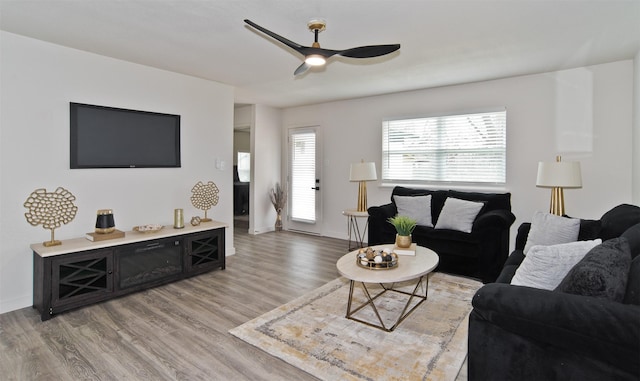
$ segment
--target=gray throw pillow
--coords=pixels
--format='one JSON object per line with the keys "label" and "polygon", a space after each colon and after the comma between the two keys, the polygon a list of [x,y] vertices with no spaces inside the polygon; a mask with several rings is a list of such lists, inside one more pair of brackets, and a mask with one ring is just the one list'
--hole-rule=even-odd
{"label": "gray throw pillow", "polygon": [[431,211],[431,195],[421,196],[401,196],[393,195],[397,210],[397,215],[407,216],[416,220],[417,224],[429,227],[433,227]]}
{"label": "gray throw pillow", "polygon": [[531,224],[531,228],[528,235],[524,250],[525,256],[534,245],[544,245],[546,246],[574,242],[577,240],[580,228],[580,219],[568,218],[542,212],[535,212]]}
{"label": "gray throw pillow", "polygon": [[609,299],[618,302],[622,302],[625,295],[627,279],[631,262],[631,255],[626,238],[617,238],[606,241],[590,250],[581,261],[576,264],[558,286],[555,290],[567,293]]}
{"label": "gray throw pillow", "polygon": [[511,281],[511,285],[524,286],[548,290],[554,290],[561,282],[572,268],[593,248],[603,242],[599,239],[590,241],[580,241],[548,246],[537,245],[532,247],[529,253],[521,263]]}
{"label": "gray throw pillow", "polygon": [[471,233],[473,224],[478,214],[483,207],[485,203],[469,201],[450,197],[445,200],[445,202],[434,229],[448,229]]}

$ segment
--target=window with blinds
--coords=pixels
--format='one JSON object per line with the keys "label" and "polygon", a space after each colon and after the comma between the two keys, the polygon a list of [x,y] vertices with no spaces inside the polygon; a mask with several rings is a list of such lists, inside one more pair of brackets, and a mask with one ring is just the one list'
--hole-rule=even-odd
{"label": "window with blinds", "polygon": [[383,122],[382,153],[382,181],[399,182],[418,183],[427,182],[503,184],[506,180],[506,110],[501,111],[398,120],[388,120]]}

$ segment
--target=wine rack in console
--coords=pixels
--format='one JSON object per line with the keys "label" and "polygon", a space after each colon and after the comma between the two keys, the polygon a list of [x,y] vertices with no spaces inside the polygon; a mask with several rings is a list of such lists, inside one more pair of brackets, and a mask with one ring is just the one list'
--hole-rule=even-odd
{"label": "wine rack in console", "polygon": [[40,243],[31,245],[34,257],[34,298],[33,307],[38,310],[43,321],[49,319],[58,313],[182,279],[219,268],[225,269],[225,224],[213,221],[197,226],[189,226],[179,230],[169,228],[153,234],[145,234],[127,231],[124,238],[94,242],[81,238],[66,240],[60,246],[46,247]]}

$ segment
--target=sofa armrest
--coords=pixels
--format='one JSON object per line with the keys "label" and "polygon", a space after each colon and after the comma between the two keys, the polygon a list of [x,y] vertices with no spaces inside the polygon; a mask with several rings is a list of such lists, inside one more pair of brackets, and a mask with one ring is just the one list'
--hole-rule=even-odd
{"label": "sofa armrest", "polygon": [[477,217],[473,224],[472,230],[474,231],[486,228],[492,228],[507,229],[512,225],[515,220],[515,216],[511,211],[504,209],[498,210],[493,210],[482,214]]}
{"label": "sofa armrest", "polygon": [[368,213],[371,218],[376,219],[380,219],[386,222],[388,218],[393,217],[397,214],[397,210],[395,205],[392,203],[379,206],[373,206],[368,208]]}
{"label": "sofa armrest", "polygon": [[604,299],[505,284],[494,283],[483,286],[474,296],[472,303],[474,308],[473,319],[484,321],[543,346],[550,346],[604,361],[633,374],[640,374],[640,364],[637,360],[640,353],[640,306],[623,304]]}
{"label": "sofa armrest", "polygon": [[530,229],[531,227],[531,223],[527,222],[521,224],[518,228],[517,235],[516,234],[515,249],[517,250],[524,250]]}
{"label": "sofa armrest", "polygon": [[387,220],[397,214],[396,206],[392,203],[379,206],[368,207],[368,212],[369,216],[368,221],[368,236],[367,241],[368,245],[373,245],[393,242],[395,238],[395,229]]}
{"label": "sofa armrest", "polygon": [[479,249],[477,257],[477,270],[475,276],[480,278],[483,283],[494,282],[500,273],[509,253],[509,241],[510,227],[516,219],[512,212],[506,209],[497,209],[479,215],[474,222],[471,233],[472,240],[476,241]]}

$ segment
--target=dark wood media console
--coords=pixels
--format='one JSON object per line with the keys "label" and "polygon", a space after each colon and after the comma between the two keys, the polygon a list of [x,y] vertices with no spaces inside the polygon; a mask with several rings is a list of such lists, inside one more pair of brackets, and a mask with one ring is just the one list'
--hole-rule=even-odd
{"label": "dark wood media console", "polygon": [[196,226],[187,226],[183,229],[174,229],[168,226],[156,233],[125,232],[124,238],[93,242],[83,238],[64,240],[60,246],[46,247],[42,244],[31,244],[34,260],[34,274],[33,307],[39,311],[42,321],[47,320],[59,313],[189,277],[218,268],[225,269],[225,224],[213,221]]}

